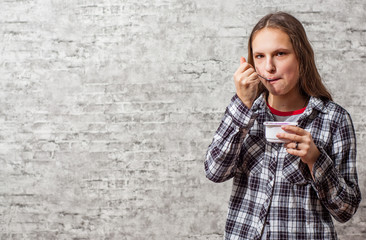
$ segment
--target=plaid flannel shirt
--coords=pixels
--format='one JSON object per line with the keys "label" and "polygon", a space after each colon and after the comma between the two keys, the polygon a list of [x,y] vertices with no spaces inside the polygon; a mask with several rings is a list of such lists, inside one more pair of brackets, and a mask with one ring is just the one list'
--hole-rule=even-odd
{"label": "plaid flannel shirt", "polygon": [[[315,143],[321,153],[313,168],[314,180],[306,164],[301,161],[299,157],[288,154],[283,144],[267,142],[265,138],[264,121],[274,121],[262,95],[255,101],[251,109],[246,108],[236,94],[227,108],[222,121],[208,149],[204,165],[207,178],[215,182],[222,182],[233,178],[233,185],[225,231],[225,239],[298,239],[337,239],[331,215],[340,222],[348,221],[355,213],[361,200],[356,171],[356,140],[352,121],[349,114],[343,108],[331,101],[325,102],[313,97],[309,101],[307,108],[298,121],[298,126],[310,132]],[[261,236],[266,225],[266,236]]]}

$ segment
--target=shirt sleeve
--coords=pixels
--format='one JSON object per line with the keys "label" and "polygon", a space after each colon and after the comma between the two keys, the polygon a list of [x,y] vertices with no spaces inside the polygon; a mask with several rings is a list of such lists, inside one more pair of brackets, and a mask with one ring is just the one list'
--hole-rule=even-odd
{"label": "shirt sleeve", "polygon": [[358,183],[356,167],[356,140],[352,121],[348,113],[343,116],[343,118],[334,132],[331,150],[332,151],[327,153],[324,149],[319,149],[321,153],[320,157],[315,163],[313,168],[314,184],[319,198],[323,204],[337,221],[342,222],[348,221],[355,213],[361,200],[361,195]]}
{"label": "shirt sleeve", "polygon": [[226,109],[225,114],[215,134],[211,144],[209,145],[204,164],[207,178],[214,182],[222,182],[232,178],[235,174],[242,144],[246,135],[253,124],[255,120],[255,114],[243,104],[236,94],[231,100],[231,102]]}

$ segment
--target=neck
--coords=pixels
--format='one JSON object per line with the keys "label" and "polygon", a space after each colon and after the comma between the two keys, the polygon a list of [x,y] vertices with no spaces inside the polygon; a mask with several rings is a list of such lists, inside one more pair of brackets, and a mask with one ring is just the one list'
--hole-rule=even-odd
{"label": "neck", "polygon": [[290,111],[294,111],[305,107],[307,103],[307,98],[299,94],[288,96],[277,96],[269,94],[268,98],[267,100],[269,105],[273,108],[279,111],[286,112]]}

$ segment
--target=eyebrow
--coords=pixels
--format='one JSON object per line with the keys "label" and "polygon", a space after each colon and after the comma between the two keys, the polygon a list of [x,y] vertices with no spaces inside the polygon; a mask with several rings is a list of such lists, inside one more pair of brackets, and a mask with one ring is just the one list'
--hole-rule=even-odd
{"label": "eyebrow", "polygon": [[[281,52],[284,51],[282,52],[291,51],[290,49],[286,48],[279,48],[274,51],[272,52]],[[257,52],[253,52],[253,54],[261,54],[264,52],[260,51],[255,51]]]}

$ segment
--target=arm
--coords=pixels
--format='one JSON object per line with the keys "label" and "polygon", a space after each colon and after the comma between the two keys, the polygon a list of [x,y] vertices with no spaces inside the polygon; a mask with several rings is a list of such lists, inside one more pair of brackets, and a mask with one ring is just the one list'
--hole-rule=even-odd
{"label": "arm", "polygon": [[241,101],[237,95],[232,98],[231,102],[227,108],[222,121],[214,136],[213,140],[208,149],[204,165],[207,178],[214,182],[222,182],[232,178],[235,174],[242,145],[245,137],[255,120],[255,114]]}
{"label": "arm", "polygon": [[361,196],[357,178],[356,165],[356,140],[352,121],[349,115],[345,114],[338,127],[333,135],[333,142],[331,152],[327,154],[324,149],[320,149],[320,156],[313,166],[314,185],[319,198],[335,219],[340,222],[347,222],[355,213],[361,200]]}
{"label": "arm", "polygon": [[222,182],[227,180],[234,176],[236,170],[242,144],[246,135],[253,124],[255,119],[254,113],[248,108],[251,108],[256,96],[259,80],[254,68],[250,64],[246,62],[245,58],[241,57],[240,61],[240,65],[234,74],[234,81],[236,89],[236,94],[232,99],[230,104],[227,108],[223,119],[215,135],[213,140],[208,149],[205,164],[206,177],[215,182]]}
{"label": "arm", "polygon": [[298,127],[290,126],[283,126],[283,129],[289,132],[278,134],[278,137],[291,141],[285,145],[289,153],[300,157],[303,162],[307,164],[312,175],[313,179],[312,184],[317,193],[317,195],[323,204],[337,221],[344,222],[348,221],[355,213],[361,200],[360,191],[358,184],[356,168],[356,140],[352,121],[348,113],[344,112],[339,122],[335,124],[334,130],[331,134],[332,141],[330,144],[330,148],[326,150],[315,145],[310,133],[305,130]]}

